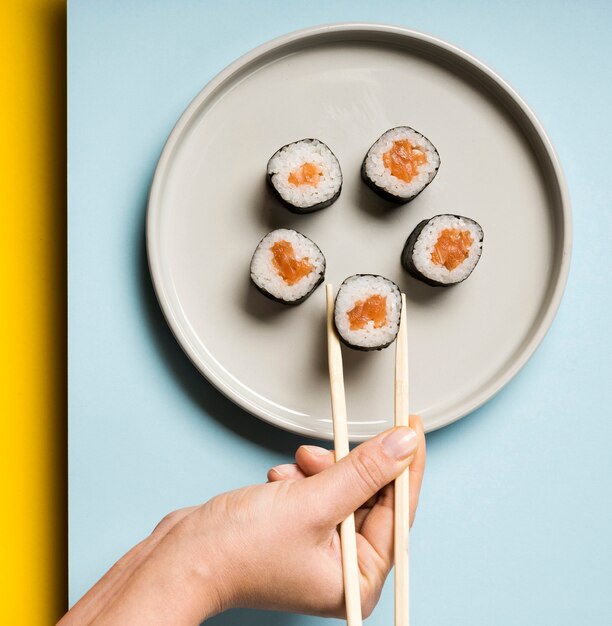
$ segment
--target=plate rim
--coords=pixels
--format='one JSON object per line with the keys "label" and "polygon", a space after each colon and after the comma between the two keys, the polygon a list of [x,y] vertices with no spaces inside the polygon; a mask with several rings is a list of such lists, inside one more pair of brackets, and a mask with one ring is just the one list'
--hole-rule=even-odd
{"label": "plate rim", "polygon": [[[437,48],[448,55],[457,57],[483,74],[518,108],[538,137],[549,161],[559,199],[557,211],[561,216],[560,254],[556,280],[547,305],[534,327],[535,331],[502,373],[474,395],[473,401],[466,404],[460,412],[450,417],[443,415],[427,425],[426,431],[431,432],[457,421],[479,408],[501,391],[516,375],[533,355],[548,332],[557,313],[566,287],[570,268],[573,234],[571,205],[568,187],[557,153],[542,124],[522,97],[498,74],[478,58],[454,44],[420,31],[390,24],[361,22],[340,22],[304,28],[277,37],[263,43],[240,56],[217,74],[198,92],[177,120],[163,147],[154,172],[148,196],[145,227],[145,235],[148,265],[155,294],[165,319],[179,345],[199,372],[219,391],[234,403],[254,416],[270,424],[292,433],[318,439],[333,440],[330,434],[314,431],[288,421],[250,401],[229,384],[200,358],[192,347],[176,317],[162,280],[160,255],[156,248],[163,182],[174,151],[194,114],[223,83],[252,62],[290,44],[294,44],[302,40],[314,39],[322,35],[367,33],[389,35]],[[368,435],[352,435],[349,440],[355,443],[369,439]],[[515,124],[521,122],[512,114]]]}

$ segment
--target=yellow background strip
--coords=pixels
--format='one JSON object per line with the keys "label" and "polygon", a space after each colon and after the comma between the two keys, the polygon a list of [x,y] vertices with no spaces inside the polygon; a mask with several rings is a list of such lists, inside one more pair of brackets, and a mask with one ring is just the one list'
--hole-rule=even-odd
{"label": "yellow background strip", "polygon": [[65,610],[67,584],[66,531],[66,123],[66,45],[65,2],[53,0],[5,0],[1,3],[0,60],[2,69],[1,82],[0,188],[2,293],[0,342],[2,358],[0,409],[2,432],[0,438],[0,470],[2,513],[0,517],[1,547],[0,624],[52,625]]}

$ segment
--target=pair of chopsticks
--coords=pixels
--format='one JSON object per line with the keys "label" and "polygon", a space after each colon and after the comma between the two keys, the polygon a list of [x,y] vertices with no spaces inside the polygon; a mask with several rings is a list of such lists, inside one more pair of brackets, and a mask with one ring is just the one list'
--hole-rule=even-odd
{"label": "pair of chopsticks", "polygon": [[[395,617],[395,626],[409,626],[409,472],[407,468],[395,481],[394,530],[395,586],[394,593]],[[347,416],[344,385],[342,357],[340,342],[334,326],[334,301],[333,286],[328,284],[326,289],[327,305],[327,324],[328,358],[331,394],[334,441],[336,462],[349,453]],[[348,626],[360,626],[362,622],[355,524],[354,515],[352,514],[341,523],[340,530],[345,601]],[[405,295],[401,294],[402,305],[399,330],[396,342],[395,365],[395,391],[394,418],[395,426],[409,426],[408,393],[408,349],[405,313]]]}

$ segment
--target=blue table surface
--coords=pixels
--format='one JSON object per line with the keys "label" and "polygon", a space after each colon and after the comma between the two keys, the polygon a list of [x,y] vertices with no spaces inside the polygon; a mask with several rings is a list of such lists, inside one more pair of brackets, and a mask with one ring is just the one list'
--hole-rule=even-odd
{"label": "blue table surface", "polygon": [[[239,55],[275,36],[310,25],[342,21],[386,22],[417,29],[456,43],[497,70],[531,105],[549,133],[564,167],[573,203],[575,238],[570,278],[558,316],[538,352],[504,391],[469,417],[428,437],[428,468],[412,545],[412,612],[415,625],[608,625],[612,623],[612,431],[611,288],[607,272],[612,256],[610,191],[612,83],[612,3],[601,1],[430,2],[341,0],[227,2],[130,0],[102,2],[75,0],[69,3],[69,417],[70,595],[72,604],[123,553],[146,534],[166,512],[264,478],[267,467],[289,460],[302,439],[269,426],[235,408],[199,375],[176,344],[164,322],[152,290],[145,256],[144,227],[147,193],[160,150],[177,117],[205,83]],[[261,612],[231,611],[211,621],[215,624],[311,624],[315,618]],[[392,584],[388,583],[370,625],[393,623]]]}

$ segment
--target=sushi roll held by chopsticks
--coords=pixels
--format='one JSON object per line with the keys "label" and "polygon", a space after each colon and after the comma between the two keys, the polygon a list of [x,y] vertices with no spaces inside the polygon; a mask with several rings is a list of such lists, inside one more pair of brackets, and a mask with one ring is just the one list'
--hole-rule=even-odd
{"label": "sushi roll held by chopsticks", "polygon": [[334,323],[341,341],[350,347],[363,351],[380,350],[390,345],[398,334],[402,304],[400,290],[394,282],[381,276],[369,274],[359,274],[347,278],[341,285],[335,300]]}

